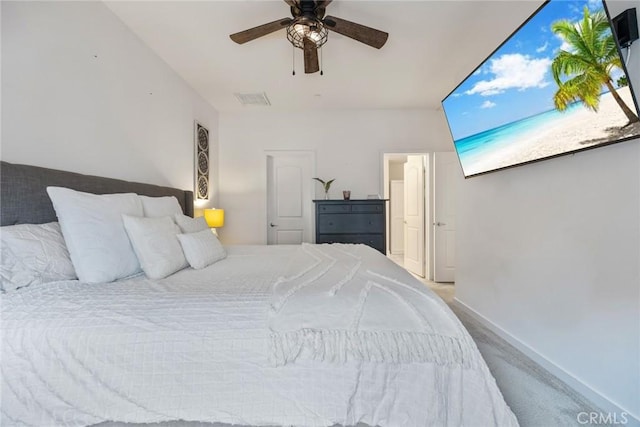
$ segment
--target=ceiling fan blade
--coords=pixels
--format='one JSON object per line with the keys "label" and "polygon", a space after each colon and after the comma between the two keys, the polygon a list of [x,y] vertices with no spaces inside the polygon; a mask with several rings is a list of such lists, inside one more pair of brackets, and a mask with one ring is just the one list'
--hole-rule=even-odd
{"label": "ceiling fan blade", "polygon": [[242,44],[247,42],[269,34],[283,28],[287,27],[291,23],[292,19],[288,18],[285,18],[265,24],[249,29],[230,35],[230,37],[235,43]]}
{"label": "ceiling fan blade", "polygon": [[318,54],[316,44],[311,40],[305,37],[304,42],[304,59],[305,73],[309,74],[314,73],[319,71],[319,67]]}
{"label": "ceiling fan blade", "polygon": [[388,33],[359,24],[331,16],[327,16],[323,21],[328,29],[373,47],[380,49],[386,42],[388,37]]}

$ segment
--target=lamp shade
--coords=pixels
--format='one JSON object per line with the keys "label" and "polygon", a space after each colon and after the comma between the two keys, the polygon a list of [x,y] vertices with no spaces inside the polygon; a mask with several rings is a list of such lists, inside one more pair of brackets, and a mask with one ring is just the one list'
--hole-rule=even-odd
{"label": "lamp shade", "polygon": [[224,217],[225,219],[224,209],[204,209],[204,216],[207,223],[211,228],[219,228],[224,226]]}

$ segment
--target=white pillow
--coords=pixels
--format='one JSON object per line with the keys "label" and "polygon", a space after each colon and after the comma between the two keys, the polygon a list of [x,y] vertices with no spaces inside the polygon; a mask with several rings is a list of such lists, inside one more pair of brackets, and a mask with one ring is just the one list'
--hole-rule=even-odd
{"label": "white pillow", "polygon": [[141,195],[140,196],[143,208],[144,217],[153,217],[172,216],[175,214],[182,214],[183,212],[181,207],[176,197],[172,196],[152,197]]}
{"label": "white pillow", "polygon": [[1,257],[0,264],[0,288],[4,291],[10,291],[33,284],[38,284],[56,281],[76,279],[76,274],[58,223],[53,222],[45,224],[23,224],[1,227],[0,232]]}
{"label": "white pillow", "polygon": [[127,193],[99,195],[81,192],[61,187],[46,187],[55,209],[69,253],[79,279],[86,283],[105,283],[133,275],[140,272],[140,266],[123,225],[122,214],[136,215],[141,216],[143,213],[141,201],[136,193]]}
{"label": "white pillow", "polygon": [[195,269],[200,269],[226,258],[227,254],[224,248],[212,231],[208,229],[194,233],[177,235],[183,250],[185,256],[191,267]]}
{"label": "white pillow", "polygon": [[204,230],[209,230],[209,227],[204,217],[200,217],[192,218],[181,213],[174,214],[174,219],[177,224],[180,228],[183,233],[193,233]]}
{"label": "white pillow", "polygon": [[141,266],[148,278],[155,279],[163,278],[188,266],[180,244],[176,236],[180,231],[178,227],[169,216],[152,218],[136,217],[123,214],[123,222]]}

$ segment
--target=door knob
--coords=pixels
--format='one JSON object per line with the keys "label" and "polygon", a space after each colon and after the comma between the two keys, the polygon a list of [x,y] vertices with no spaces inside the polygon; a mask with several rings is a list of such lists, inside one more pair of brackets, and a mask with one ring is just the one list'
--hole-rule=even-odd
{"label": "door knob", "polygon": [[277,227],[277,224],[270,223],[270,226],[273,227]]}
{"label": "door knob", "polygon": [[433,224],[437,226],[442,226],[446,225],[445,223],[437,222]]}

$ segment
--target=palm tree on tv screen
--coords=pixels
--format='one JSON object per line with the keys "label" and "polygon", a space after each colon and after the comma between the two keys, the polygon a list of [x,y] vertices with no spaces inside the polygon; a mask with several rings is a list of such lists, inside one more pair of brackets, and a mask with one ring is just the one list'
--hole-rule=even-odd
{"label": "palm tree on tv screen", "polygon": [[[615,67],[622,69],[621,61],[606,14],[602,10],[590,15],[589,9],[585,6],[583,20],[577,24],[568,20],[563,20],[552,23],[551,30],[562,38],[574,48],[572,52],[561,50],[557,57],[553,60],[551,67],[553,76],[559,88],[554,97],[555,107],[560,111],[564,111],[572,102],[580,100],[585,107],[597,111],[599,105],[601,88],[604,83],[626,116],[630,123],[639,122],[639,118],[625,103],[615,89],[612,83],[611,71]],[[560,80],[563,75],[569,78],[565,81]]]}

